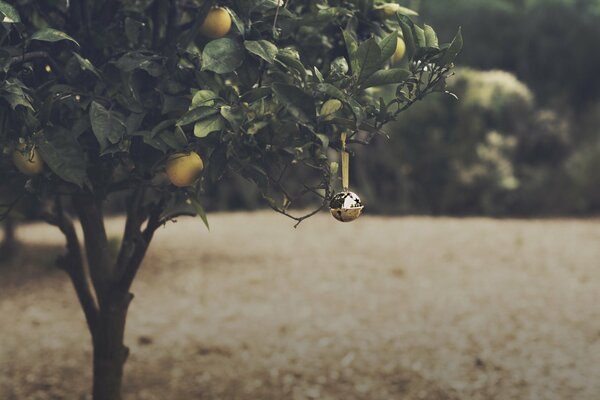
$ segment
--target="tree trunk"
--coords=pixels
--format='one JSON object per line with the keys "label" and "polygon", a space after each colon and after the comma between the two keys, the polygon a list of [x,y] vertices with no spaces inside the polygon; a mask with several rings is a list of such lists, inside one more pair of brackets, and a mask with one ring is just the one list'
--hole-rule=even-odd
{"label": "tree trunk", "polygon": [[0,246],[0,262],[10,261],[14,255],[16,251],[17,243],[15,233],[15,223],[13,219],[8,217],[3,221],[4,239]]}
{"label": "tree trunk", "polygon": [[121,393],[124,364],[127,358],[129,350],[123,342],[126,319],[129,304],[132,298],[131,294],[108,296],[106,303],[101,305],[99,312],[96,329],[93,335],[93,370],[93,400],[121,400]]}

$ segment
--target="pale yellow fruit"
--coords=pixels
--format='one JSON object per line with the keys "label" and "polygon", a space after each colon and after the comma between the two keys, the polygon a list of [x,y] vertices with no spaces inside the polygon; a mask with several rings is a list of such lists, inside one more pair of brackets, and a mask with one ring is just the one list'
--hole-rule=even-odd
{"label": "pale yellow fruit", "polygon": [[29,148],[24,144],[19,144],[16,149],[13,153],[13,161],[16,168],[23,174],[29,176],[33,176],[38,174],[43,171],[44,163],[38,151],[34,148]]}
{"label": "pale yellow fruit", "polygon": [[198,154],[194,152],[188,153],[179,153],[171,155],[167,161],[166,172],[169,179],[172,184],[178,187],[187,187],[193,185],[200,175],[204,167],[203,161]]}
{"label": "pale yellow fruit", "polygon": [[403,59],[405,55],[406,51],[406,45],[403,39],[399,37],[398,38],[396,48],[396,49],[392,57],[392,63],[397,63]]}
{"label": "pale yellow fruit", "polygon": [[225,8],[215,7],[207,15],[199,31],[206,37],[212,39],[216,39],[221,38],[228,34],[232,25],[232,20],[230,14]]}

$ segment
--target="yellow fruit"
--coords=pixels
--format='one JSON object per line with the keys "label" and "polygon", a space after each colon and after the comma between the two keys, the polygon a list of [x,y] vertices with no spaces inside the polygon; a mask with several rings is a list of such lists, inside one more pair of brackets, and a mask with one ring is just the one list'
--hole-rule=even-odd
{"label": "yellow fruit", "polygon": [[207,15],[200,29],[200,31],[204,36],[213,39],[223,38],[231,30],[232,20],[230,14],[225,8],[215,7]]}
{"label": "yellow fruit", "polygon": [[405,55],[406,51],[406,45],[403,39],[399,37],[397,41],[397,44],[395,52],[392,57],[392,63],[397,63],[403,59]]}
{"label": "yellow fruit", "polygon": [[25,144],[21,143],[13,153],[13,161],[17,169],[23,174],[29,176],[33,176],[38,174],[43,171],[44,164],[42,159],[38,152],[35,148],[27,147]]}
{"label": "yellow fruit", "polygon": [[167,162],[166,169],[167,176],[172,184],[178,187],[187,187],[192,185],[199,178],[200,174],[204,168],[204,165],[202,160],[198,154],[194,152],[188,153],[177,153],[170,156]]}
{"label": "yellow fruit", "polygon": [[332,119],[335,113],[340,110],[343,106],[342,102],[340,100],[336,99],[330,99],[323,103],[323,104],[320,111],[320,116],[325,118],[326,119]]}

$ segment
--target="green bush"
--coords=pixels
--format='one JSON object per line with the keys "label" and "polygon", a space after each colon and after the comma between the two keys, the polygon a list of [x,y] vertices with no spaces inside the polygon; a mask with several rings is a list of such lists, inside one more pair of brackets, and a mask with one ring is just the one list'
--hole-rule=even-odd
{"label": "green bush", "polygon": [[404,118],[388,127],[391,137],[389,142],[379,138],[376,144],[378,150],[375,156],[364,152],[360,154],[360,164],[353,169],[360,187],[371,201],[370,206],[387,213],[406,212],[445,214],[467,214],[482,213],[496,215],[509,212],[510,199],[520,185],[513,164],[518,148],[518,139],[529,126],[530,119],[535,107],[531,91],[511,74],[499,71],[482,72],[469,69],[458,70],[455,77],[449,81],[449,89],[458,95],[460,102],[449,96],[439,96],[433,101],[419,105],[405,114]]}

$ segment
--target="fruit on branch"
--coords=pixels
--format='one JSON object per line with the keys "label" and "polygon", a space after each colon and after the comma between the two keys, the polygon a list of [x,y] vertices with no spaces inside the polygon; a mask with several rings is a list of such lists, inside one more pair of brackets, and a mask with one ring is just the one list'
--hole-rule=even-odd
{"label": "fruit on branch", "polygon": [[27,176],[33,176],[43,172],[44,163],[42,158],[38,151],[33,147],[28,147],[25,143],[20,143],[13,153],[13,161],[16,168],[23,174]]}
{"label": "fruit on branch", "polygon": [[202,35],[208,38],[215,39],[221,38],[228,34],[232,25],[232,20],[230,14],[225,8],[219,7],[214,7],[207,15],[200,29]]}
{"label": "fruit on branch", "polygon": [[200,174],[205,167],[201,158],[197,153],[192,151],[188,153],[177,153],[170,156],[167,162],[166,169],[167,176],[172,184],[178,187],[187,187],[193,185],[200,175]]}
{"label": "fruit on branch", "polygon": [[396,48],[396,49],[392,57],[392,63],[395,64],[399,62],[404,58],[406,51],[406,45],[403,39],[404,38],[398,37]]}

